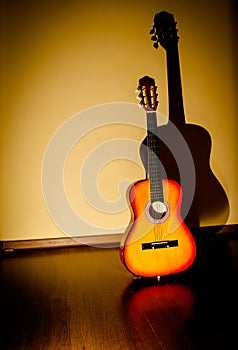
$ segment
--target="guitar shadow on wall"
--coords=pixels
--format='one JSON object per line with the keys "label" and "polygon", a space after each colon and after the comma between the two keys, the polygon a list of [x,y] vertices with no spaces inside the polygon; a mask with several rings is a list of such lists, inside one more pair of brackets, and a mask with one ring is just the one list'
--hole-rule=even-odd
{"label": "guitar shadow on wall", "polygon": [[[227,196],[223,188],[211,170],[209,162],[211,147],[211,138],[208,132],[203,128],[199,126],[191,124],[187,124],[179,128],[179,131],[188,146],[194,163],[195,179],[189,179],[191,172],[188,168],[187,178],[183,178],[183,184],[181,181],[181,170],[175,158],[170,149],[169,139],[174,145],[174,139],[172,139],[173,129],[170,125],[159,127],[160,142],[160,160],[164,169],[162,177],[178,182],[182,186],[183,194],[181,213],[183,219],[189,228],[195,228],[200,227],[200,223],[204,221],[209,221],[209,218],[217,218],[222,226],[226,223],[229,215],[229,205]],[[147,147],[141,146],[141,158],[145,169],[148,169],[147,164]],[[195,181],[194,195],[190,207],[191,196],[193,193],[193,181]],[[178,152],[182,158],[183,146]],[[143,145],[148,144],[145,138]],[[166,144],[160,140],[168,140]]]}
{"label": "guitar shadow on wall", "polygon": [[[153,28],[151,32],[154,43],[154,47],[158,48],[159,44],[166,50],[168,87],[169,109],[169,121],[167,125],[158,126],[159,144],[159,158],[162,165],[164,177],[177,182],[181,185],[183,191],[183,195],[181,211],[182,218],[190,229],[200,227],[201,223],[210,221],[219,222],[219,226],[213,226],[214,231],[218,231],[222,226],[226,224],[229,214],[229,204],[227,196],[222,186],[212,171],[210,164],[210,155],[212,146],[212,142],[209,132],[202,127],[194,124],[186,124],[183,105],[182,90],[178,46],[178,39],[176,25],[173,15],[163,11],[155,15]],[[145,138],[140,148],[140,153],[143,165],[148,174],[148,162],[147,138]],[[187,158],[191,157],[195,173],[191,172]],[[194,197],[190,199],[194,191]]]}

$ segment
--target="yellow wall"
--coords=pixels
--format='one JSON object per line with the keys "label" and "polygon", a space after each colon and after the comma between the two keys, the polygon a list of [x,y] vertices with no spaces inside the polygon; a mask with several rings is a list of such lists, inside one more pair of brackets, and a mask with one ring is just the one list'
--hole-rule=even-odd
{"label": "yellow wall", "polygon": [[[1,5],[1,146],[1,168],[0,207],[1,217],[0,240],[62,237],[66,235],[82,235],[123,232],[130,216],[129,211],[124,199],[125,190],[130,182],[144,177],[144,170],[138,155],[139,144],[145,135],[143,111],[137,107],[134,90],[140,77],[150,75],[157,80],[159,87],[159,112],[166,116],[168,112],[165,54],[163,49],[154,50],[149,34],[155,13],[165,10],[174,14],[179,32],[179,48],[186,122],[203,126],[212,136],[211,168],[225,190],[229,199],[230,213],[227,224],[238,223],[237,196],[238,191],[237,143],[237,111],[235,66],[236,62],[235,1],[202,0],[198,2],[187,1],[123,0],[117,2],[106,0],[81,1],[77,0],[2,0]],[[52,173],[46,173],[47,187],[51,181],[52,193],[57,193],[57,180],[53,171],[57,165],[51,157],[62,151],[67,153],[60,161],[65,162],[62,176],[67,202],[75,215],[70,222],[59,192],[59,198],[54,198],[56,214],[50,215],[47,209],[42,189],[42,172],[45,154],[53,166]],[[210,217],[200,225],[221,225],[219,217]],[[59,140],[59,145],[49,154],[48,143]],[[87,196],[92,199],[96,203],[87,203]],[[68,139],[75,136],[73,145]],[[84,186],[88,177],[89,188]],[[92,193],[96,187],[98,194]],[[86,198],[82,195],[86,189]]]}

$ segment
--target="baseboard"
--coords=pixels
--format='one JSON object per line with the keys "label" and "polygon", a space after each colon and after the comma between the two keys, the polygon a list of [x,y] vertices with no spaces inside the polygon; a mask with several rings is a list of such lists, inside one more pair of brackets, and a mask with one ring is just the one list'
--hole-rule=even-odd
{"label": "baseboard", "polygon": [[109,248],[118,247],[122,238],[122,234],[112,234],[108,235],[101,235],[77,237],[54,238],[50,239],[38,239],[26,240],[22,240],[0,241],[0,250],[4,253],[10,253],[16,251],[27,250],[42,249],[46,249],[63,248],[84,246],[86,245],[96,247],[100,246],[101,247]]}
{"label": "baseboard", "polygon": [[[110,248],[119,247],[120,242],[123,234],[112,234],[110,235],[98,235],[86,237],[86,236],[73,238],[69,237],[62,238],[44,239],[22,240],[0,241],[0,254],[9,253],[16,251],[28,250],[41,249],[49,249],[62,248],[77,247],[85,245],[96,247],[101,247]],[[197,228],[192,229],[192,232],[196,235],[202,236],[212,234],[220,234],[218,235],[232,234],[236,233],[238,238],[238,224],[232,224],[234,225],[213,226],[209,226]]]}

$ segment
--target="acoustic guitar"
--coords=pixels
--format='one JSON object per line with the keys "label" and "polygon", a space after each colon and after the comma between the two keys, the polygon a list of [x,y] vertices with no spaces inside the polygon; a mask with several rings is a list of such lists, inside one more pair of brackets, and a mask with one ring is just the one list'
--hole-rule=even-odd
{"label": "acoustic guitar", "polygon": [[152,78],[145,76],[139,80],[139,85],[141,104],[145,108],[147,122],[148,164],[148,171],[149,177],[133,184],[129,191],[129,202],[132,215],[132,219],[126,231],[120,246],[120,256],[123,263],[130,272],[135,276],[148,277],[158,277],[178,273],[188,268],[194,261],[196,254],[196,246],[192,235],[188,228],[183,221],[180,214],[180,210],[182,198],[182,191],[180,185],[174,181],[166,179],[162,179],[159,152],[158,132],[156,110],[158,106],[155,82]]}

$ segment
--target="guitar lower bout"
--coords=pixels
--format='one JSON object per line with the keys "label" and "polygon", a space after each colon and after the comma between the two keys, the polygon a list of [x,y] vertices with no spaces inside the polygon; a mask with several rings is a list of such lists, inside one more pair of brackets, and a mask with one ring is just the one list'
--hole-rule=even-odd
{"label": "guitar lower bout", "polygon": [[120,254],[122,262],[131,273],[137,276],[146,277],[153,277],[173,274],[186,270],[193,262],[196,255],[196,246],[192,234],[181,218],[180,211],[182,196],[181,188],[176,182],[168,180],[162,180],[164,195],[164,203],[151,204],[150,195],[150,180],[146,179],[135,183],[130,190],[129,197],[132,218],[131,222],[128,226],[120,246]]}

